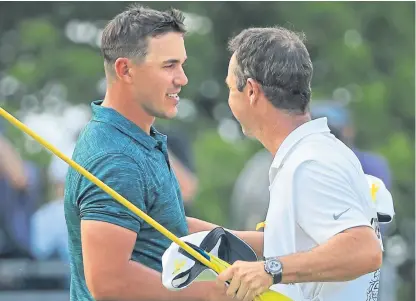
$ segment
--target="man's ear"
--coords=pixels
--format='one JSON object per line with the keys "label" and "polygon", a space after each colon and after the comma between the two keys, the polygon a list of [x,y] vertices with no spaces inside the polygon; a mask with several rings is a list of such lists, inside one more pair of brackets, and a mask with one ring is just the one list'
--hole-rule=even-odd
{"label": "man's ear", "polygon": [[123,81],[127,83],[132,83],[131,64],[131,62],[126,58],[118,58],[115,62],[114,64],[115,70],[116,75],[118,79]]}
{"label": "man's ear", "polygon": [[246,88],[247,97],[248,97],[250,101],[250,105],[256,105],[260,95],[261,91],[261,89],[258,82],[251,78],[248,78],[246,84]]}

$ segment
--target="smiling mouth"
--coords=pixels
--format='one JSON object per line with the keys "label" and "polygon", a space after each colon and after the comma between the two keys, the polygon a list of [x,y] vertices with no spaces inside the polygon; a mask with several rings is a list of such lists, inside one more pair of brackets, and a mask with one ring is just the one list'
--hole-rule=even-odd
{"label": "smiling mouth", "polygon": [[177,93],[171,93],[167,94],[167,96],[173,99],[178,100],[179,100],[179,97]]}

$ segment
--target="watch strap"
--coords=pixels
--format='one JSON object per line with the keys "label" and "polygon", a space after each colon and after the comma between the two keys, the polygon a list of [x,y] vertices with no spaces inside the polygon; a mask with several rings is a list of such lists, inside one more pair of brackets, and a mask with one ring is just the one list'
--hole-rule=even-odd
{"label": "watch strap", "polygon": [[[273,280],[273,285],[280,283],[282,280],[282,275],[283,271],[282,270],[283,268],[281,263],[280,260],[277,259],[279,258],[273,257],[269,258],[265,258],[266,262],[265,263],[265,269],[268,274],[272,276]],[[279,262],[281,267],[282,267],[279,272],[275,273],[271,272],[267,267],[267,261],[271,261],[269,260],[275,260]]]}

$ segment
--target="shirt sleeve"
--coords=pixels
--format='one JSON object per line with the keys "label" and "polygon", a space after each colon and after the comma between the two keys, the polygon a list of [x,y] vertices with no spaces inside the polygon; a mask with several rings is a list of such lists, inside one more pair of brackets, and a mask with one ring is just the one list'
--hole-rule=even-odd
{"label": "shirt sleeve", "polygon": [[[146,189],[144,173],[138,164],[131,158],[123,154],[107,154],[89,162],[85,168],[108,186],[122,196],[139,209],[146,213]],[[143,220],[113,198],[96,185],[81,175],[81,192],[77,199],[80,212],[81,220],[94,220],[106,222],[120,226],[139,233]]]}
{"label": "shirt sleeve", "polygon": [[367,226],[371,227],[370,221],[366,216],[363,201],[359,199],[358,195],[345,177],[339,172],[320,162],[314,161],[303,162],[297,169],[294,178],[294,197],[296,217],[299,226],[314,240],[319,244],[324,243],[335,235],[349,228],[360,226]]}

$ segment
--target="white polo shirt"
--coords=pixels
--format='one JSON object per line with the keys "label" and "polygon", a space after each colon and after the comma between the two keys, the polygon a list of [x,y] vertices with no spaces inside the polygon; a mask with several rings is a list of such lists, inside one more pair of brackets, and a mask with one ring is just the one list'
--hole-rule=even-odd
{"label": "white polo shirt", "polygon": [[[367,180],[359,161],[353,152],[330,133],[326,118],[320,118],[303,124],[291,133],[283,142],[277,152],[269,171],[270,191],[270,201],[264,228],[264,257],[281,256],[309,250],[325,242],[338,233],[355,226],[368,226],[377,229],[377,213],[375,205],[372,201]],[[316,301],[377,301],[378,285],[380,272],[376,271],[353,280],[344,282],[303,283],[293,285],[279,284],[270,288],[280,292],[297,301],[311,300]]]}

